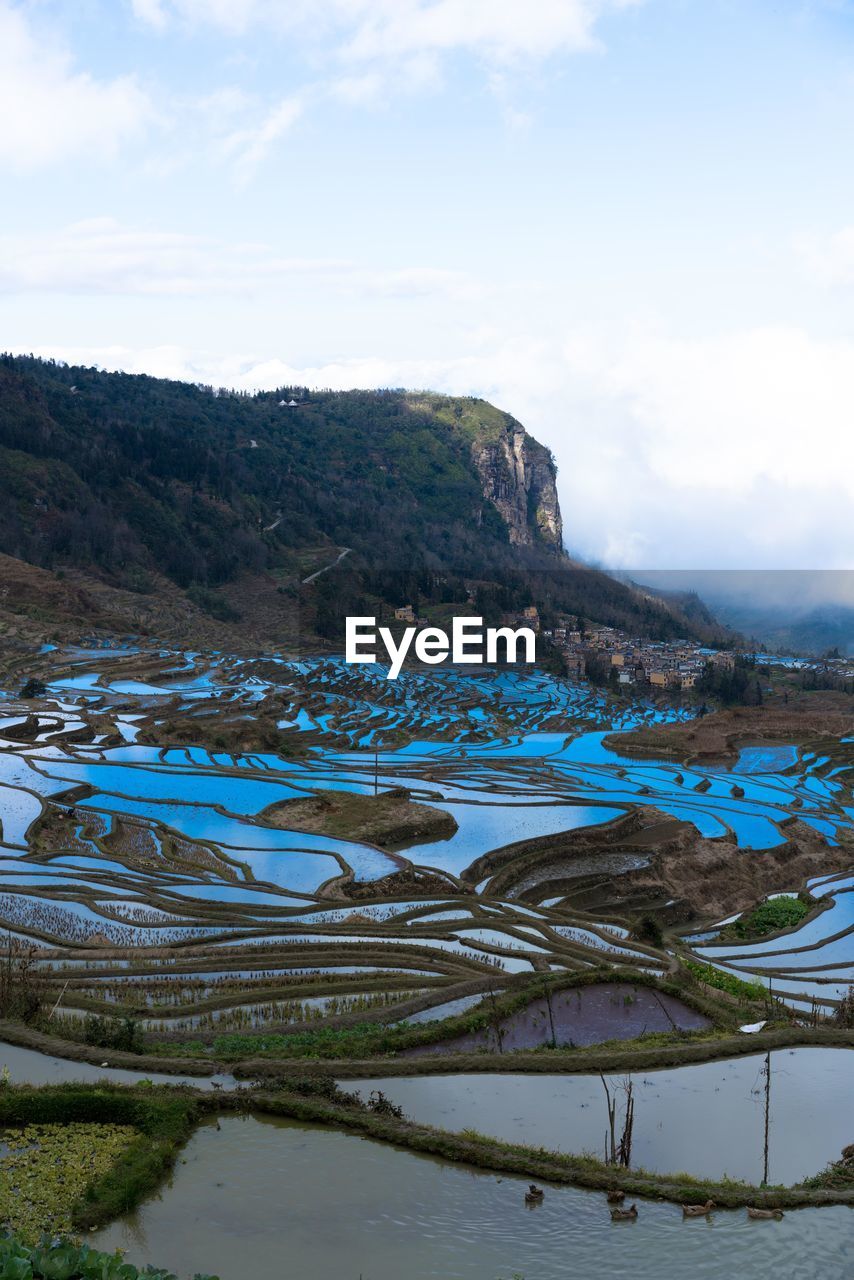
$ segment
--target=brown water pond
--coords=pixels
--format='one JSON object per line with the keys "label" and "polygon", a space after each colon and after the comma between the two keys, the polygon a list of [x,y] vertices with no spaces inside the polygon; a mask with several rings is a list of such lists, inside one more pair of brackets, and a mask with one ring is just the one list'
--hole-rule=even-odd
{"label": "brown water pond", "polygon": [[408,1056],[474,1051],[507,1052],[549,1045],[585,1046],[613,1039],[630,1039],[648,1032],[707,1029],[711,1024],[709,1019],[675,998],[647,987],[628,983],[603,983],[557,992],[548,1000],[541,998],[492,1026],[408,1051]]}

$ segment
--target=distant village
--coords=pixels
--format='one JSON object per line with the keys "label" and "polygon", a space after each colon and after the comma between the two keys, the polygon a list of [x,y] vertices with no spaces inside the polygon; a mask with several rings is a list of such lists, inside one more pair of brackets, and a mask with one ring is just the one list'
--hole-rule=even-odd
{"label": "distant village", "polygon": [[[630,636],[616,628],[594,625],[582,631],[567,626],[541,632],[564,656],[569,674],[578,677],[587,675],[590,662],[595,662],[600,673],[604,664],[616,673],[616,682],[621,686],[641,685],[675,692],[694,689],[709,667],[720,672],[734,671],[738,654],[734,650],[712,649],[687,640],[655,641]],[[822,673],[839,681],[854,680],[854,660],[836,654],[819,658],[787,657],[758,652],[754,655],[758,665],[783,666],[789,669]],[[526,610],[525,617],[532,617],[538,611]]]}
{"label": "distant village", "polygon": [[[737,651],[705,647],[686,639],[659,641],[633,636],[617,628],[595,624],[579,627],[579,619],[564,619],[553,627],[543,627],[537,606],[527,606],[511,620],[516,626],[528,626],[553,645],[563,657],[568,675],[575,678],[593,678],[600,683],[605,678],[622,687],[638,686],[675,693],[694,690],[709,667],[720,672],[734,671],[737,660]],[[833,654],[819,658],[789,657],[756,652],[755,656],[759,664],[827,674],[841,681],[854,680],[854,659]],[[423,626],[430,625],[426,619],[418,617],[413,606],[408,604],[393,610],[396,621]]]}
{"label": "distant village", "polygon": [[541,632],[564,656],[569,674],[576,677],[586,677],[590,663],[595,660],[600,669],[606,663],[616,675],[616,682],[621,686],[644,686],[673,691],[692,690],[704,673],[708,664],[723,670],[733,670],[736,656],[732,651],[706,649],[686,640],[659,642],[633,637],[613,627],[594,626],[583,631],[562,626]]}
{"label": "distant village", "polygon": [[[617,628],[595,625],[581,629],[572,629],[571,624],[543,629],[538,609],[529,605],[514,619],[517,625],[529,627],[548,641],[561,653],[565,661],[568,675],[586,679],[594,665],[600,674],[604,665],[615,672],[614,680],[621,686],[648,686],[674,692],[693,689],[710,662],[717,669],[732,670],[735,665],[735,653],[704,648],[686,640],[660,642],[631,637]],[[428,626],[425,620],[418,617],[412,605],[405,605],[394,609],[395,621]]]}

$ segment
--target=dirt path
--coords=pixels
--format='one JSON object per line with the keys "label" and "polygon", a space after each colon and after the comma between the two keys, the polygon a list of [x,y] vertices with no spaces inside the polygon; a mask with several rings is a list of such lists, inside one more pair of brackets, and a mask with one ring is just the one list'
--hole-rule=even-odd
{"label": "dirt path", "polygon": [[337,565],[351,552],[352,548],[344,547],[335,560],[302,580],[302,585],[308,585]]}

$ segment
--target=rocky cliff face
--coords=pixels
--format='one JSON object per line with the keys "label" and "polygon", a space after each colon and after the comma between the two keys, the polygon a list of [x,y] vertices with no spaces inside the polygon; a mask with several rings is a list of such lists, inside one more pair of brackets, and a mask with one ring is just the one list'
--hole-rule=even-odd
{"label": "rocky cliff face", "polygon": [[487,441],[477,439],[472,446],[472,456],[483,486],[484,496],[495,505],[508,528],[511,544],[523,546],[541,546],[559,552],[562,547],[562,521],[556,487],[556,468],[550,451],[529,436],[518,422],[508,417],[505,429],[498,437]]}

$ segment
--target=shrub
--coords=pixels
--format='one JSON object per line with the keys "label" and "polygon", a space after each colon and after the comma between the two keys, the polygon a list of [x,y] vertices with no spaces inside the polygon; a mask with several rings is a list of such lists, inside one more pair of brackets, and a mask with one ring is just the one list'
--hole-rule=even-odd
{"label": "shrub", "polygon": [[119,1018],[88,1014],[84,1021],[83,1035],[85,1043],[98,1047],[116,1049],[136,1053],[142,1052],[144,1047],[139,1026],[135,1019],[128,1017]]}
{"label": "shrub", "polygon": [[661,947],[663,943],[662,929],[658,921],[650,915],[646,915],[637,921],[633,929],[633,936],[639,941],[655,947]]}
{"label": "shrub", "polygon": [[40,680],[35,678],[31,678],[26,681],[19,696],[23,699],[33,699],[42,697],[47,693],[46,685]]}
{"label": "shrub", "polygon": [[380,1116],[397,1119],[403,1119],[402,1107],[394,1103],[380,1090],[375,1090],[369,1095],[367,1106],[370,1111]]}
{"label": "shrub", "polygon": [[14,948],[11,942],[0,960],[0,1017],[30,1022],[36,1018],[42,1006],[46,988],[45,982],[40,970],[35,965],[35,949],[22,950]]}
{"label": "shrub", "polygon": [[854,985],[851,985],[836,1010],[832,1019],[835,1025],[848,1029],[854,1028]]}
{"label": "shrub", "polygon": [[743,1000],[756,1001],[765,1001],[769,994],[758,980],[744,981],[731,974],[722,971],[709,964],[703,964],[690,960],[685,962],[686,968],[701,982]]}

